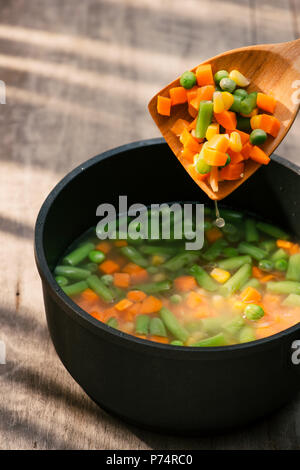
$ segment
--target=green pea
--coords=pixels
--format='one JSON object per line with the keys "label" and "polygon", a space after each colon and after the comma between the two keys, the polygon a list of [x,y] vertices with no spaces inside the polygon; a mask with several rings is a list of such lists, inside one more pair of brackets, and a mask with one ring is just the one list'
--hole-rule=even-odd
{"label": "green pea", "polygon": [[206,174],[210,172],[211,168],[211,166],[207,164],[204,158],[198,158],[198,159],[196,162],[196,169],[198,173],[202,174]]}
{"label": "green pea", "polygon": [[239,88],[234,91],[234,95],[237,96],[241,97],[243,99],[247,97],[248,95],[247,91],[241,88]]}
{"label": "green pea", "polygon": [[259,268],[265,271],[271,271],[274,267],[274,263],[270,260],[266,259],[263,259],[259,261]]}
{"label": "green pea", "polygon": [[95,263],[99,264],[103,262],[105,258],[105,254],[102,251],[98,250],[93,250],[89,252],[88,256],[90,260],[94,263]]}
{"label": "green pea", "polygon": [[236,84],[232,79],[228,78],[222,78],[220,82],[220,87],[221,87],[223,91],[227,91],[231,93],[235,90],[236,86]]}
{"label": "green pea", "polygon": [[274,266],[276,270],[281,271],[286,271],[288,266],[288,263],[286,259],[278,259],[277,261],[276,259]]}
{"label": "green pea", "polygon": [[182,298],[179,294],[175,294],[170,297],[170,301],[175,304],[179,304],[182,300]]}
{"label": "green pea", "polygon": [[189,71],[186,71],[181,75],[180,80],[180,85],[186,89],[189,89],[193,87],[196,83],[196,76],[193,72]]}
{"label": "green pea", "polygon": [[66,277],[62,276],[56,276],[55,279],[58,284],[62,287],[67,285],[68,283],[68,279]]}
{"label": "green pea", "polygon": [[250,143],[253,145],[261,145],[266,141],[267,137],[267,135],[265,131],[261,129],[256,129],[252,131],[250,135]]}
{"label": "green pea", "polygon": [[253,321],[254,321],[258,320],[264,316],[264,311],[262,307],[258,305],[254,304],[249,304],[251,305],[247,305],[244,311],[244,315],[245,314],[247,319]]}
{"label": "green pea", "polygon": [[216,72],[214,76],[214,80],[217,85],[219,85],[221,80],[224,78],[228,78],[229,77],[229,73],[225,70],[221,70],[217,72]]}

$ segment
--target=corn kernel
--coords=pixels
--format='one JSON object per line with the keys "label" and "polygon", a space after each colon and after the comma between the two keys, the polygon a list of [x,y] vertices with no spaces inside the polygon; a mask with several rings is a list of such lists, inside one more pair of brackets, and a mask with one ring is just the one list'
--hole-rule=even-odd
{"label": "corn kernel", "polygon": [[241,139],[240,134],[234,131],[234,132],[231,133],[229,141],[229,145],[230,149],[234,152],[240,152],[242,149],[242,143]]}
{"label": "corn kernel", "polygon": [[226,153],[229,145],[229,135],[227,134],[217,134],[211,138],[207,143],[209,148],[217,150],[221,152]]}
{"label": "corn kernel", "polygon": [[223,100],[222,93],[218,91],[215,91],[213,95],[213,105],[214,109],[213,109],[215,113],[220,113],[224,111],[224,104]]}
{"label": "corn kernel", "polygon": [[250,84],[250,80],[248,79],[241,73],[237,70],[232,70],[229,74],[229,78],[230,78],[240,87],[245,87],[249,85]]}
{"label": "corn kernel", "polygon": [[230,274],[228,271],[218,268],[214,268],[210,274],[216,281],[223,284],[224,283],[230,278]]}
{"label": "corn kernel", "polygon": [[235,303],[234,301],[233,307],[235,310],[240,311],[244,311],[245,307],[245,304],[241,301],[236,301]]}
{"label": "corn kernel", "polygon": [[219,124],[214,123],[209,125],[206,132],[206,136],[205,136],[207,140],[210,140],[214,135],[219,134]]}
{"label": "corn kernel", "polygon": [[152,258],[152,265],[156,266],[160,265],[165,262],[165,257],[164,257],[160,255],[154,255]]}
{"label": "corn kernel", "polygon": [[261,115],[256,115],[252,117],[250,121],[251,128],[254,129],[260,128],[261,119]]}
{"label": "corn kernel", "polygon": [[163,273],[156,273],[158,274],[154,274],[152,277],[152,280],[155,282],[159,282],[164,280],[166,279],[166,275]]}
{"label": "corn kernel", "polygon": [[223,100],[224,106],[224,110],[229,110],[231,107],[234,101],[234,98],[232,94],[228,92],[221,92]]}

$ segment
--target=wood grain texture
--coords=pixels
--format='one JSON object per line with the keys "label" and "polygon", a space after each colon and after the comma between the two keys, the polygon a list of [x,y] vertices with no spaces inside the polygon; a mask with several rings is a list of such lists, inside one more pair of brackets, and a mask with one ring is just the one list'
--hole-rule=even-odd
{"label": "wood grain texture", "polygon": [[[180,0],[58,0],[44,1],[8,0],[1,5],[0,40],[0,78],[7,84],[7,104],[0,106],[1,169],[0,176],[1,295],[0,300],[0,339],[7,345],[7,365],[0,365],[0,449],[297,449],[300,443],[300,403],[299,398],[274,415],[246,429],[220,436],[189,439],[158,435],[129,426],[101,410],[84,393],[64,369],[55,353],[47,331],[40,283],[34,262],[32,245],[33,229],[38,210],[50,190],[64,174],[84,160],[109,148],[132,141],[159,135],[147,111],[147,103],[156,90],[189,67],[228,49],[262,42],[262,25],[269,24],[267,42],[284,41],[294,38],[295,30],[290,1],[242,0],[201,0],[201,9],[197,0],[185,0],[183,9]],[[282,154],[299,161],[295,150],[300,128],[297,122],[283,146]]]}

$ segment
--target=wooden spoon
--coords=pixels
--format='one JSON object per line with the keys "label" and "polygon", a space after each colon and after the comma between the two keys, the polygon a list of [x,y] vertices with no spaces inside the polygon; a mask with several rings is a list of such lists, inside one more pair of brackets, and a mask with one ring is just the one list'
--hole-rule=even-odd
{"label": "wooden spoon", "polygon": [[[221,69],[229,70],[236,69],[250,79],[251,83],[247,88],[247,92],[260,91],[267,94],[271,93],[278,100],[274,115],[281,121],[281,128],[276,138],[269,137],[262,148],[268,155],[272,154],[285,136],[292,124],[299,109],[299,92],[297,97],[297,88],[300,84],[295,81],[300,79],[300,39],[285,43],[260,45],[245,47],[229,51],[214,57],[201,64],[212,64],[213,73]],[[175,122],[179,118],[191,121],[192,119],[187,110],[187,104],[173,106],[170,118],[157,114],[157,95],[169,96],[169,89],[175,86],[180,86],[178,78],[165,87],[150,100],[148,107],[151,115],[174,154],[179,158],[182,150],[182,145],[179,140],[170,130]],[[249,159],[245,165],[244,177],[235,181],[226,181],[220,182],[218,192],[214,192],[209,184],[204,181],[194,180],[207,194],[211,199],[220,200],[228,195],[244,182],[261,166],[257,163]]]}

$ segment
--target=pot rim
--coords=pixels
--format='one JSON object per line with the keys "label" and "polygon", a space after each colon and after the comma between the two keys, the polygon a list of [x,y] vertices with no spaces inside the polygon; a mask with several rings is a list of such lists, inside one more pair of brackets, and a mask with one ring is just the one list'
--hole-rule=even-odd
{"label": "pot rim", "polygon": [[[101,161],[112,156],[124,153],[130,150],[136,149],[153,145],[159,145],[163,144],[167,145],[163,138],[153,138],[138,141],[123,145],[104,152],[89,159],[73,169],[62,178],[50,192],[43,203],[38,214],[35,226],[34,249],[36,263],[42,281],[46,282],[52,296],[61,306],[66,313],[83,326],[98,335],[105,334],[114,342],[124,342],[124,346],[140,350],[150,350],[154,353],[159,354],[163,353],[171,358],[175,354],[178,359],[186,359],[187,355],[194,359],[213,359],[215,355],[220,353],[229,355],[238,353],[245,353],[267,347],[274,347],[279,341],[300,330],[300,322],[295,325],[276,334],[247,343],[225,346],[201,348],[194,348],[187,346],[178,346],[168,345],[138,338],[134,336],[110,327],[94,318],[82,309],[66,295],[56,282],[46,260],[43,243],[44,227],[47,216],[52,204],[62,190],[74,179],[80,174]],[[273,154],[271,159],[300,175],[300,167],[282,157]]]}

